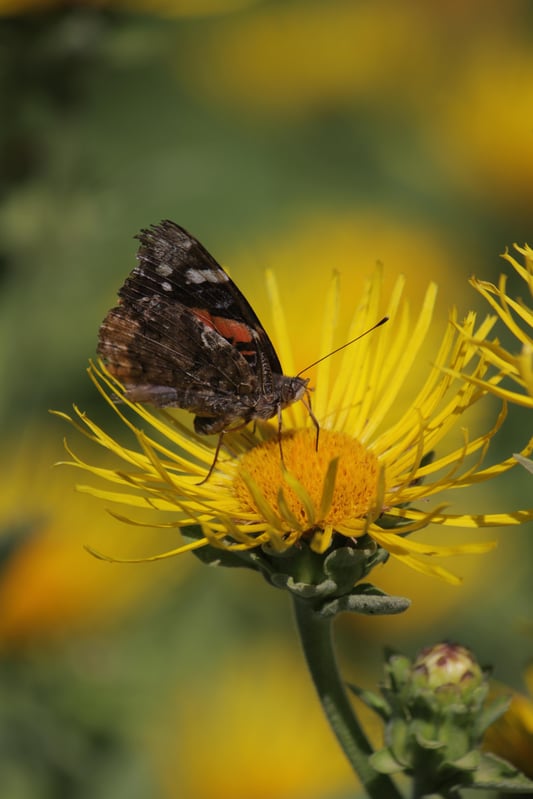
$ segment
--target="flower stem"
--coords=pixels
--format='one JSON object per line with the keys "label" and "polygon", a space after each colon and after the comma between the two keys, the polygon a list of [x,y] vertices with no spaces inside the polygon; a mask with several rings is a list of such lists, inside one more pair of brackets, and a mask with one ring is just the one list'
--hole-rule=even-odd
{"label": "flower stem", "polygon": [[323,618],[314,612],[309,603],[295,598],[294,603],[296,621],[308,667],[325,713],[330,725],[355,772],[362,783],[369,797],[373,799],[402,799],[402,795],[390,778],[374,770],[368,760],[373,751],[359,723],[347,694],[337,666],[332,637],[332,619]]}

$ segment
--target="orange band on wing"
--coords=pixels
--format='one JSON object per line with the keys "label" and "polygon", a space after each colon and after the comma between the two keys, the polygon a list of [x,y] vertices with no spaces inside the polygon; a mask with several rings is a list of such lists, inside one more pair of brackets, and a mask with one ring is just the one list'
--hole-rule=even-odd
{"label": "orange band on wing", "polygon": [[219,333],[226,339],[235,343],[247,343],[253,340],[252,332],[247,325],[234,319],[217,316],[212,316],[206,309],[192,308],[192,313],[205,324]]}

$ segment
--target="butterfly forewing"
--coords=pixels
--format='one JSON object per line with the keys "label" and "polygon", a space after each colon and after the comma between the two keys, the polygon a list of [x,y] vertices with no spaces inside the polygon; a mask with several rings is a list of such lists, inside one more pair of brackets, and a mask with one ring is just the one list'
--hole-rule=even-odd
{"label": "butterfly forewing", "polygon": [[307,384],[305,379],[285,377],[272,344],[249,303],[221,267],[197,240],[173,222],[167,220],[139,234],[138,263],[119,292],[119,305],[108,313],[100,329],[98,351],[111,373],[125,385],[127,397],[133,401],[150,402],[157,406],[176,406],[197,413],[196,428],[201,432],[213,432],[226,429],[239,421],[245,423],[255,418],[267,419],[279,412],[280,408],[300,398]]}

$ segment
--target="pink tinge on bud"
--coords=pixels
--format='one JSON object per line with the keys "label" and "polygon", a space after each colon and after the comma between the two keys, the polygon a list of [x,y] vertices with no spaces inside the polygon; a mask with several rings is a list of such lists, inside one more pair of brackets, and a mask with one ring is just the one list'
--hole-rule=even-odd
{"label": "pink tinge on bud", "polygon": [[458,685],[462,683],[480,682],[483,677],[482,670],[469,650],[457,644],[447,643],[442,643],[426,648],[419,653],[413,664],[413,673],[424,674],[427,680],[428,687],[435,689],[448,685]]}

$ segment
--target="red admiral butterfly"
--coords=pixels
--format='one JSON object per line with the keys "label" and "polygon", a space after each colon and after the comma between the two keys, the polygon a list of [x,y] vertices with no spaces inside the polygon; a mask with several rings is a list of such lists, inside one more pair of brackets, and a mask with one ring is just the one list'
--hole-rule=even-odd
{"label": "red admiral butterfly", "polygon": [[166,220],[139,233],[138,263],[119,292],[120,303],[108,313],[100,328],[98,350],[110,373],[124,385],[126,398],[136,402],[149,402],[157,407],[174,406],[195,413],[194,428],[200,434],[221,433],[242,426],[255,419],[267,420],[277,414],[281,420],[281,409],[301,399],[307,390],[308,379],[285,376],[274,348],[251,306],[223,269],[196,239],[175,223]]}

